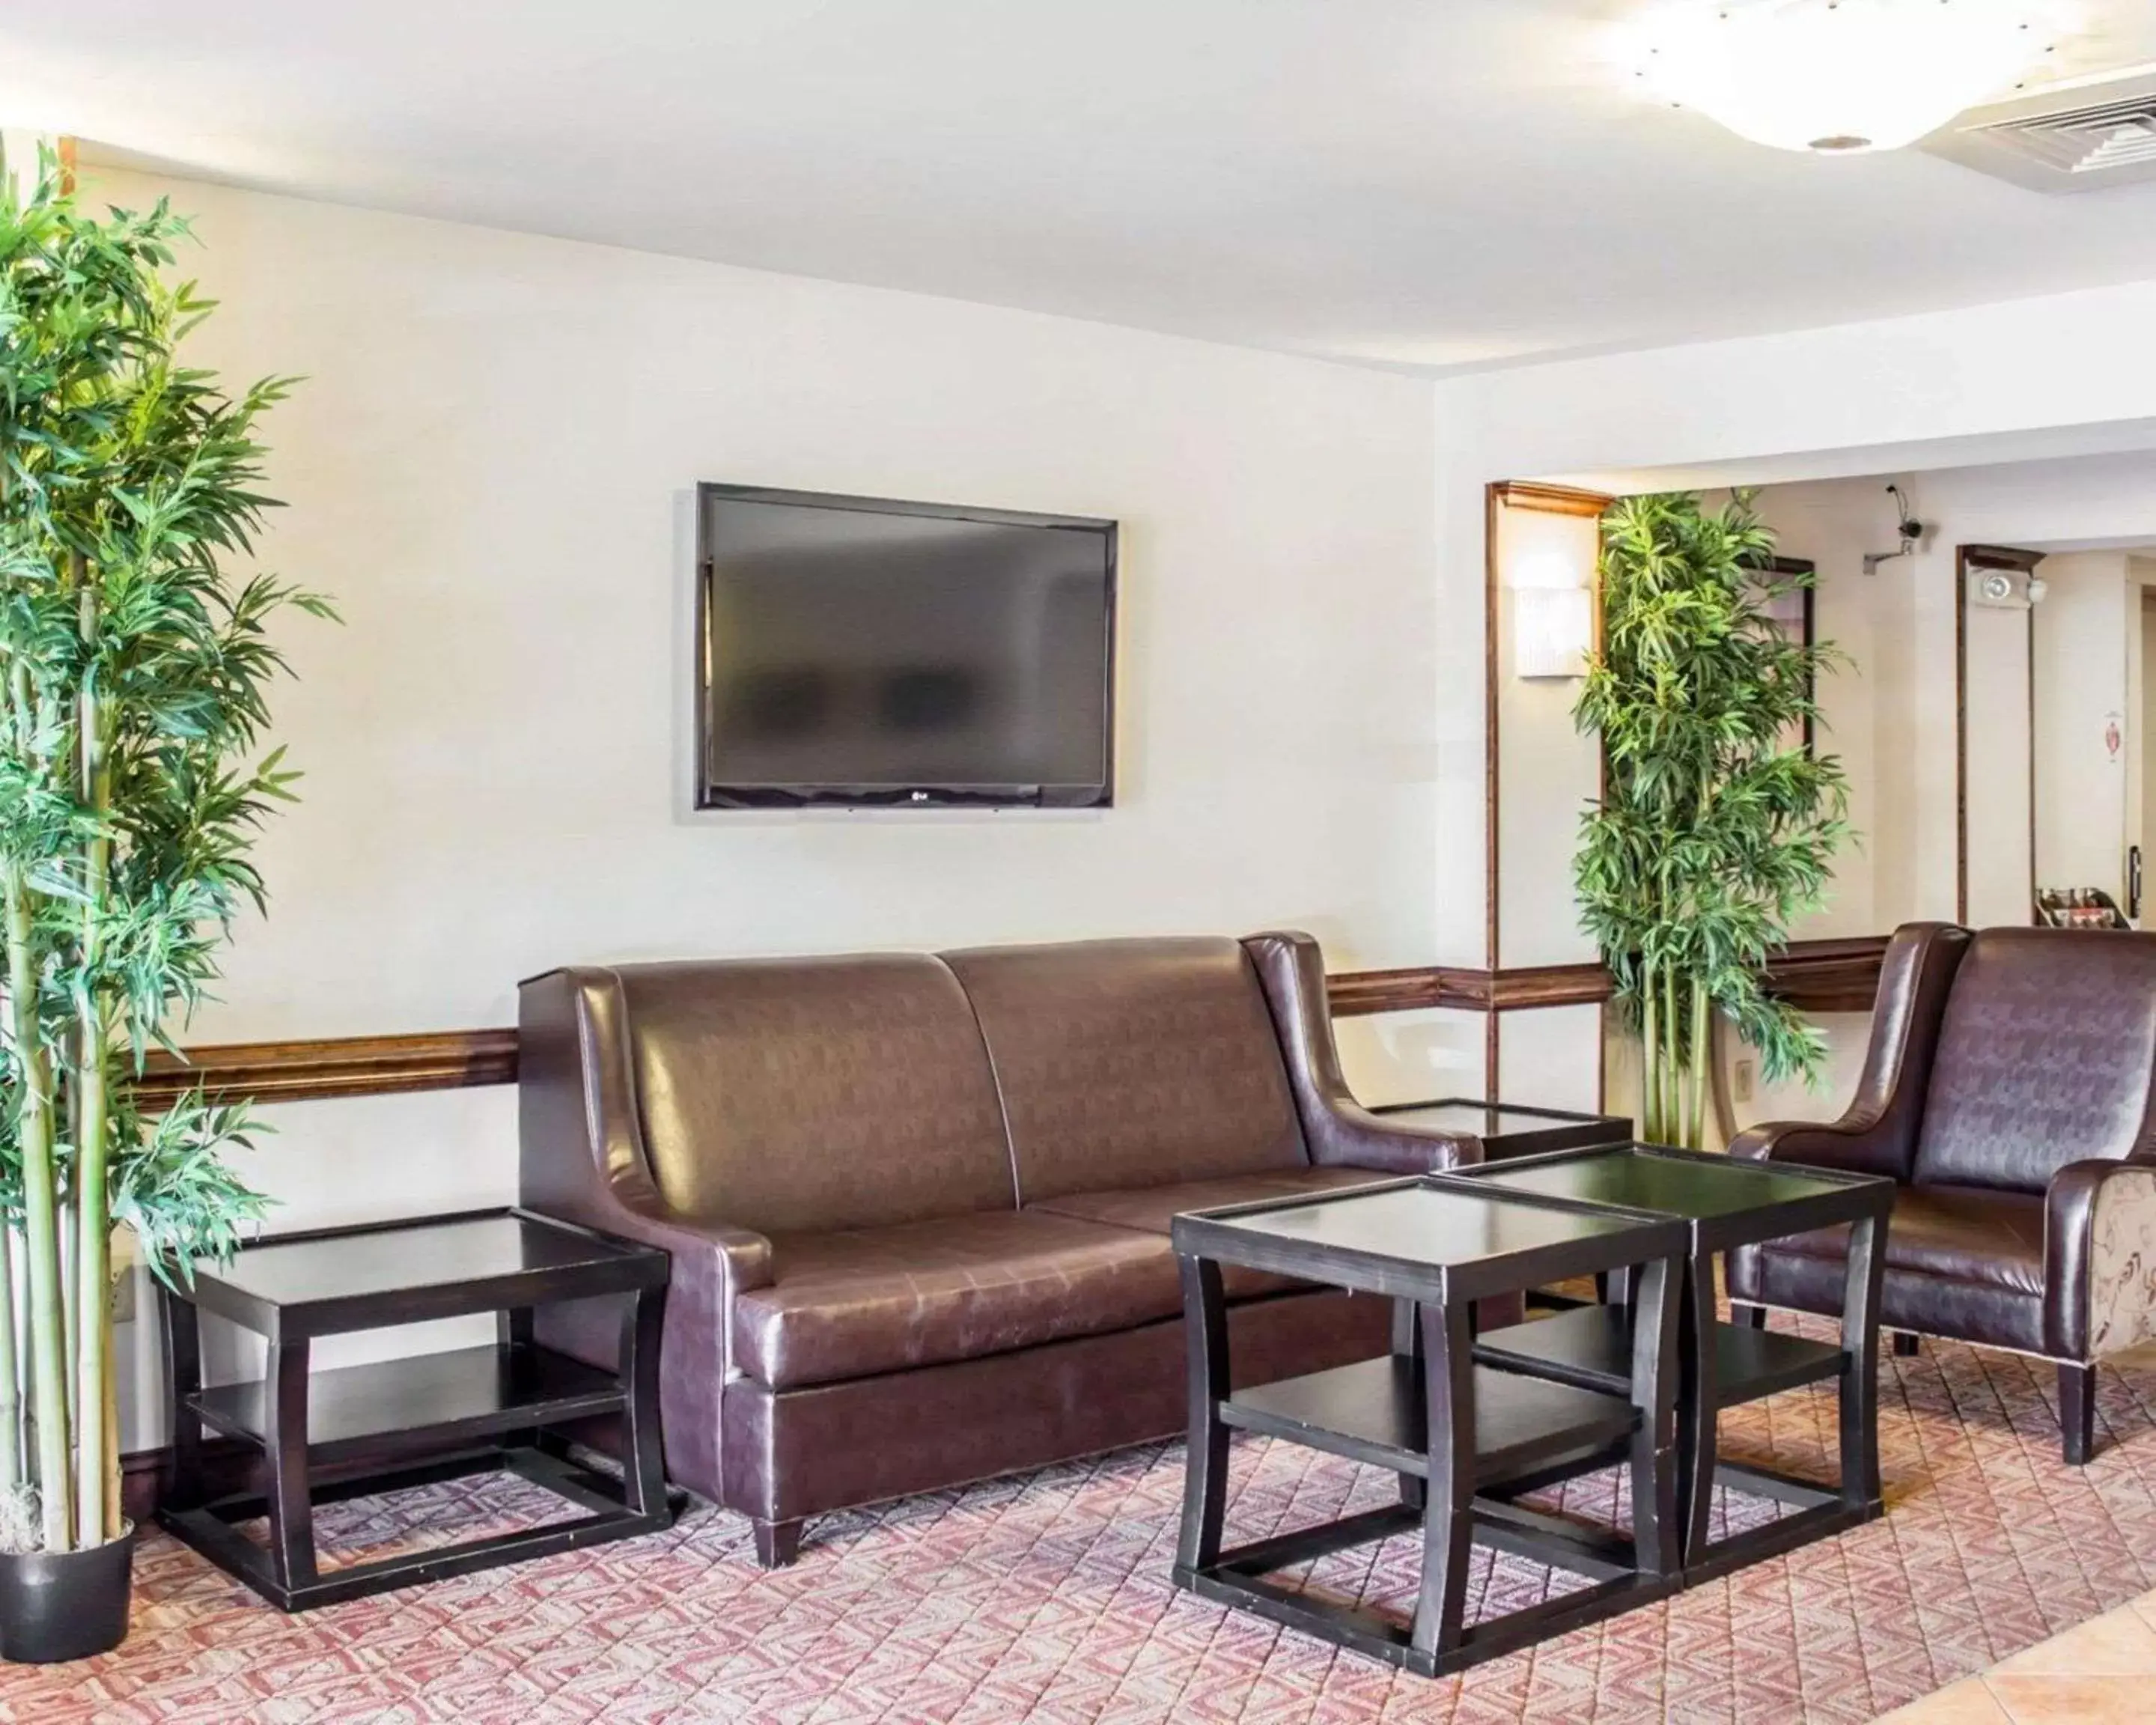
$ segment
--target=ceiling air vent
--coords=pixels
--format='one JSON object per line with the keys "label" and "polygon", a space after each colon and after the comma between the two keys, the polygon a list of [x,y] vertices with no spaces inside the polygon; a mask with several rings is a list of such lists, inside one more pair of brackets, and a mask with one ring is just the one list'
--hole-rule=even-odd
{"label": "ceiling air vent", "polygon": [[2156,73],[2046,91],[1968,111],[1922,143],[1922,148],[1964,166],[2045,193],[2075,193],[2156,180]]}

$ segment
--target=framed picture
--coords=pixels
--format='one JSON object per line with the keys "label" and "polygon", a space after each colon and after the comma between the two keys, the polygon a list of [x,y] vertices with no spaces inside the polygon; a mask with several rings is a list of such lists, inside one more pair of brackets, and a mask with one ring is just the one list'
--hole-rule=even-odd
{"label": "framed picture", "polygon": [[[1788,639],[1808,648],[1815,642],[1815,590],[1809,585],[1776,594],[1768,599],[1763,610],[1769,621]],[[1790,726],[1784,746],[1811,752],[1815,747],[1815,724],[1809,716],[1800,724]],[[1808,560],[1777,557],[1767,567],[1772,577],[1814,573],[1815,566]],[[1807,696],[1816,696],[1816,687],[1807,687]]]}

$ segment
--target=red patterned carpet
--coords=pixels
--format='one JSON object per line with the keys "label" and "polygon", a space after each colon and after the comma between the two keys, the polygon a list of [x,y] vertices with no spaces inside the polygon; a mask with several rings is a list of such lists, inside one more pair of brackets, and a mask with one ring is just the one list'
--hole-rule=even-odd
{"label": "red patterned carpet", "polygon": [[[1173,1591],[1166,1583],[1180,1497],[1180,1448],[1167,1445],[826,1521],[796,1568],[767,1576],[753,1567],[744,1522],[700,1510],[668,1534],[285,1618],[161,1536],[142,1548],[132,1637],[116,1654],[80,1667],[0,1669],[0,1719],[15,1722],[543,1725],[685,1720],[859,1725],[870,1722],[1240,1722],[1246,1725],[1331,1725],[1360,1720],[1598,1725],[1866,1720],[2156,1585],[2156,1367],[2103,1375],[2103,1453],[2083,1471],[2060,1465],[2050,1371],[2013,1357],[1928,1343],[1924,1356],[1883,1367],[1882,1445],[1891,1513],[1870,1527],[1449,1681],[1416,1680]],[[1276,1442],[1237,1445],[1229,1538],[1253,1538],[1388,1499],[1391,1478]],[[470,1481],[322,1512],[324,1543],[347,1558],[516,1523],[532,1507],[526,1487]],[[1794,1469],[1825,1466],[1832,1397],[1801,1391],[1724,1418],[1731,1451]],[[1373,1563],[1332,1558],[1312,1583],[1394,1604],[1408,1597],[1414,1552],[1396,1540]],[[1491,1602],[1538,1595],[1545,1573],[1508,1557],[1482,1576]],[[1607,1481],[1574,1487],[1585,1505]]]}

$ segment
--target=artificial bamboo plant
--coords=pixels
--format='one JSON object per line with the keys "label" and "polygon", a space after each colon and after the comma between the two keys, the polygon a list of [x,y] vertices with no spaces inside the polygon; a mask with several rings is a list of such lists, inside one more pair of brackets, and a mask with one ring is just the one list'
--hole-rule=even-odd
{"label": "artificial bamboo plant", "polygon": [[275,752],[255,759],[267,682],[283,665],[264,622],[285,604],[321,612],[321,602],[261,576],[228,577],[220,561],[245,556],[264,510],[255,422],[285,391],[275,379],[232,397],[178,352],[208,304],[162,276],[187,228],[165,208],[95,216],[80,208],[49,157],[29,184],[0,170],[0,900],[6,953],[0,1178],[0,1532],[18,1548],[74,1551],[121,1533],[110,1306],[114,1228],[131,1228],[159,1274],[183,1276],[192,1256],[225,1255],[263,1203],[225,1167],[219,1153],[247,1140],[244,1108],[193,1091],[154,1114],[136,1103],[129,1081],[203,998],[234,914],[263,894],[249,854],[255,827],[291,780]]}
{"label": "artificial bamboo plant", "polygon": [[1618,1004],[1640,1034],[1644,1054],[1640,1130],[1650,1141],[1705,1147],[1713,1015],[1722,1014],[1758,1051],[1767,1079],[1816,1078],[1824,1050],[1820,1031],[1762,988],[1761,969],[1795,918],[1821,902],[1835,851],[1848,837],[1846,779],[1839,761],[1794,740],[1817,716],[1816,679],[1840,659],[1834,647],[1786,639],[1766,612],[1770,599],[1813,581],[1811,573],[1775,573],[1773,537],[1743,493],[1711,510],[1693,493],[1620,499],[1602,517],[1599,567],[1604,630],[1574,713],[1580,729],[1599,736],[1604,753],[1604,794],[1585,816],[1574,874],[1583,922],[1616,981]]}

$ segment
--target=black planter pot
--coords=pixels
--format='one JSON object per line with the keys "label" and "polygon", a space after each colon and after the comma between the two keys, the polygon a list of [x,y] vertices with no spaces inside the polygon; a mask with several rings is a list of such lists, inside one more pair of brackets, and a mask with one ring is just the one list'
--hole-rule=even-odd
{"label": "black planter pot", "polygon": [[127,1635],[136,1532],[131,1523],[121,1538],[90,1549],[69,1553],[0,1553],[0,1659],[16,1663],[56,1663],[89,1657],[116,1648]]}

